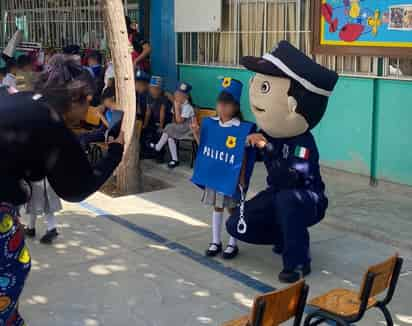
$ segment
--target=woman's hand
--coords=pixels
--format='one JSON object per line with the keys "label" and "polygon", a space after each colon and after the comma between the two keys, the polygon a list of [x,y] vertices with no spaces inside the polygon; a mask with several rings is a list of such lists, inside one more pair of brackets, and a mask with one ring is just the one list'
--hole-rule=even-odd
{"label": "woman's hand", "polygon": [[247,138],[247,144],[251,146],[256,147],[260,149],[263,149],[268,143],[267,139],[261,134],[259,133],[253,133],[255,134],[250,134]]}
{"label": "woman's hand", "polygon": [[116,139],[113,138],[115,137],[109,137],[108,142],[108,144],[117,143],[121,145],[124,145],[125,143],[125,138],[124,133],[125,132],[121,131]]}
{"label": "woman's hand", "polygon": [[200,126],[198,121],[196,117],[194,116],[191,121],[191,126],[190,126],[192,131],[194,132],[192,133],[199,134],[200,130]]}

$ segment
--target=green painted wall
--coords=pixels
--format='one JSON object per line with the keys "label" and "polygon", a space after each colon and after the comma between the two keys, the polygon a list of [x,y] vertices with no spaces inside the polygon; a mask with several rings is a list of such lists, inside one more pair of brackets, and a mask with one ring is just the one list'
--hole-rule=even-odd
{"label": "green painted wall", "polygon": [[377,84],[377,127],[378,131],[377,136],[377,173],[379,178],[388,180],[400,183],[412,185],[412,82],[388,80],[379,80]]}
{"label": "green painted wall", "polygon": [[[323,165],[355,173],[371,175],[373,163],[376,165],[377,178],[412,185],[412,149],[412,131],[412,82],[386,80],[382,79],[341,77],[330,101],[326,116],[313,132],[317,140]],[[228,76],[242,80],[246,89],[252,73],[242,69],[181,65],[179,69],[179,79],[191,83],[193,87],[193,98],[195,103],[202,107],[214,108],[219,85],[218,78]],[[248,94],[246,90],[242,97],[242,110],[246,119],[254,120],[249,108]],[[372,141],[375,134],[376,143]]]}

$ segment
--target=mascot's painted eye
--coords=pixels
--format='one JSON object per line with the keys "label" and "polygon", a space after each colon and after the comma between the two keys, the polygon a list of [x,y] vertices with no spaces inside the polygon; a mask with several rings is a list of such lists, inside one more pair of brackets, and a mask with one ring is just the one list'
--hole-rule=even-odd
{"label": "mascot's painted eye", "polygon": [[266,81],[262,83],[261,87],[261,91],[263,94],[267,94],[270,91],[271,87],[269,82],[267,81]]}

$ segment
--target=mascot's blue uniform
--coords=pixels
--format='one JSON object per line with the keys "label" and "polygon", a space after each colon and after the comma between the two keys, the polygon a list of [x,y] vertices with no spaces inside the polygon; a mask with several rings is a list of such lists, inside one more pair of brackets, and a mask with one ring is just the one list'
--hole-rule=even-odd
{"label": "mascot's blue uniform", "polygon": [[250,101],[264,144],[259,151],[268,173],[267,180],[267,188],[245,204],[244,215],[248,231],[242,234],[238,230],[240,211],[231,216],[227,223],[228,232],[237,239],[248,243],[274,245],[274,251],[282,255],[283,261],[283,270],[279,275],[279,279],[284,282],[295,282],[303,275],[310,274],[309,227],[321,221],[325,215],[328,204],[324,184],[321,177],[319,163],[319,155],[315,140],[310,131],[321,119],[326,109],[329,95],[331,95],[338,78],[335,73],[317,64],[287,42],[283,40],[272,52],[260,58],[246,57],[242,59],[242,65],[258,74],[252,79],[250,90]]}

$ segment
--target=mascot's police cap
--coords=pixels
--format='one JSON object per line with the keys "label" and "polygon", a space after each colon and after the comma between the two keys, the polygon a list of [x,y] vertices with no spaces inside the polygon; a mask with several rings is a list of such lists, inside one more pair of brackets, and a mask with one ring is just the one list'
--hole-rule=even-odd
{"label": "mascot's police cap", "polygon": [[248,56],[241,58],[241,64],[249,70],[262,74],[293,79],[300,83],[304,88],[313,93],[327,97],[331,95],[339,76],[334,72],[318,64],[301,52],[287,41],[281,41],[271,52],[266,54],[262,58]]}

